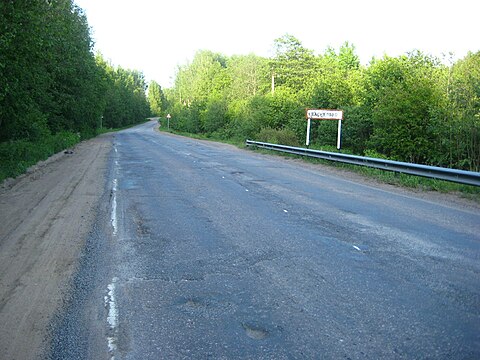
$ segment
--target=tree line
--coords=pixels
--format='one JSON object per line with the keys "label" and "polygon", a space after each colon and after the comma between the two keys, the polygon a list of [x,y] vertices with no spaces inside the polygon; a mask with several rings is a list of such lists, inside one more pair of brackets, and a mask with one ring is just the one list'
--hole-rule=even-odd
{"label": "tree line", "polygon": [[[366,66],[362,66],[352,44],[344,43],[338,50],[331,48],[319,55],[304,47],[298,39],[289,34],[274,40],[275,55],[271,58],[260,57],[253,54],[229,57],[206,50],[198,51],[191,62],[178,67],[172,88],[165,90],[158,113],[172,113],[171,127],[179,131],[205,134],[219,138],[254,139],[285,144],[298,145],[304,141],[306,128],[305,108],[343,109],[344,115],[342,142],[346,150],[356,154],[390,158],[396,160],[480,171],[480,52],[468,54],[462,59],[445,64],[438,58],[416,51],[397,57],[384,56],[380,59],[374,59]],[[334,145],[336,140],[336,121],[313,121],[311,139],[316,146]]]}
{"label": "tree line", "polygon": [[94,136],[101,127],[123,127],[143,120],[150,114],[149,105],[145,95],[146,83],[142,73],[115,67],[103,59],[101,55],[93,53],[93,45],[86,17],[82,9],[75,5],[73,0],[1,0],[0,5],[0,158],[2,162],[0,178],[16,174],[29,164],[71,145],[80,139]]}

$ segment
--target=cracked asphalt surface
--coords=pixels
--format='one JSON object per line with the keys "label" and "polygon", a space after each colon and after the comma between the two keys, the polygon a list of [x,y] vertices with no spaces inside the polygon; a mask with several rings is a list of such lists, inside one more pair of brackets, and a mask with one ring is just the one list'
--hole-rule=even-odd
{"label": "cracked asphalt surface", "polygon": [[480,358],[480,209],[354,179],[323,167],[237,149],[228,145],[188,139],[155,131],[153,122],[114,134],[103,195],[65,306],[52,323],[52,343],[48,357],[52,359],[311,359],[315,358],[332,359],[453,359]]}

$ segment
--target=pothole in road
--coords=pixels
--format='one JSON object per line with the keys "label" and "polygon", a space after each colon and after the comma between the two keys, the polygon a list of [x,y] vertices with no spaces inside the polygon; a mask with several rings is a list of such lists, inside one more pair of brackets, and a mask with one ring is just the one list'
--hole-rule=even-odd
{"label": "pothole in road", "polygon": [[199,299],[191,298],[189,299],[187,299],[186,303],[185,301],[185,306],[189,308],[197,308],[207,306],[207,304],[202,303]]}
{"label": "pothole in road", "polygon": [[183,274],[180,279],[180,281],[203,281],[205,280],[205,276],[201,274]]}
{"label": "pothole in road", "polygon": [[247,336],[255,340],[262,340],[268,337],[269,336],[269,332],[267,330],[257,326],[255,326],[248,324],[242,324],[242,326],[245,331]]}
{"label": "pothole in road", "polygon": [[206,297],[200,296],[191,296],[182,298],[174,301],[173,305],[179,310],[186,313],[190,316],[195,316],[202,319],[209,319],[210,321],[214,319],[221,319],[234,313],[237,308],[236,304],[222,298],[222,296],[218,294],[210,294]]}

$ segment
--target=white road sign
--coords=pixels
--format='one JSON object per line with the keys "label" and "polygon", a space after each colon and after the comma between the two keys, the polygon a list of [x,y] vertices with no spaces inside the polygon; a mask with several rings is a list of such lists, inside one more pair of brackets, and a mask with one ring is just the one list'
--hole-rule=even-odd
{"label": "white road sign", "polygon": [[342,120],[343,118],[343,111],[341,110],[318,109],[307,109],[306,112],[306,118],[308,119],[321,120]]}

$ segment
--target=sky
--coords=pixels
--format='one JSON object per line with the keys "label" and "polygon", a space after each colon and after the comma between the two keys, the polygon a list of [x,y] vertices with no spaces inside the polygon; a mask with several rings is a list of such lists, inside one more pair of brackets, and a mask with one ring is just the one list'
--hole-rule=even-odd
{"label": "sky", "polygon": [[116,66],[143,71],[148,82],[154,80],[164,88],[172,86],[177,66],[191,61],[198,50],[208,50],[221,53],[227,56],[253,54],[268,57],[272,56],[274,40],[286,34],[294,35],[307,48],[320,55],[330,46],[337,49],[346,41],[354,45],[362,63],[367,65],[373,57],[398,56],[414,50],[441,57],[453,51],[453,59],[463,58],[469,51],[476,52],[480,50],[480,28],[479,21],[480,0],[288,0],[75,0],[76,4],[85,11],[95,44],[95,50],[100,52]]}

